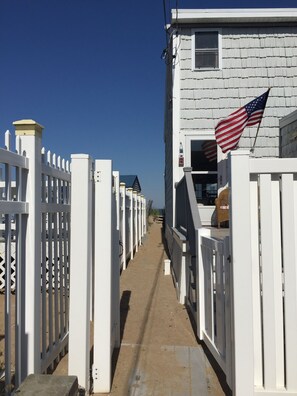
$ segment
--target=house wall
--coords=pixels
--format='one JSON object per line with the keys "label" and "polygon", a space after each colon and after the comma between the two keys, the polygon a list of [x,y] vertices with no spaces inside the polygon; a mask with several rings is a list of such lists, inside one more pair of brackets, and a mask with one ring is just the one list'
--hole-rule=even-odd
{"label": "house wall", "polygon": [[[268,87],[272,87],[256,145],[255,157],[279,156],[279,119],[296,109],[297,105],[297,27],[243,27],[239,26],[227,27],[215,25],[216,28],[221,28],[222,36],[222,70],[192,70],[192,28],[184,27],[179,29],[181,37],[180,54],[180,128],[181,134],[194,130],[198,132],[213,131],[218,121],[227,116],[233,111],[263,93]],[[244,148],[250,148],[253,144],[257,127],[245,129],[239,147]]]}
{"label": "house wall", "polygon": [[[250,26],[237,24],[219,25],[204,24],[200,26],[194,25],[178,25],[178,34],[172,34],[172,49],[173,59],[167,59],[167,78],[165,112],[165,150],[166,154],[165,181],[166,223],[170,226],[175,226],[175,191],[174,186],[181,178],[183,174],[182,169],[178,167],[178,150],[180,142],[185,146],[187,136],[205,135],[214,136],[215,127],[218,121],[263,93],[271,86],[271,89],[255,148],[254,155],[258,157],[279,157],[280,150],[279,120],[297,108],[297,26],[273,26],[266,24]],[[222,36],[222,68],[218,70],[192,70],[192,29],[199,28],[220,29]],[[250,148],[254,145],[257,127],[245,129],[239,144],[239,148]],[[225,157],[219,149],[218,157],[219,189],[225,188],[226,180]],[[190,166],[186,151],[184,151],[185,165]]]}
{"label": "house wall", "polygon": [[297,157],[297,110],[280,120],[281,150],[281,157],[288,158]]}

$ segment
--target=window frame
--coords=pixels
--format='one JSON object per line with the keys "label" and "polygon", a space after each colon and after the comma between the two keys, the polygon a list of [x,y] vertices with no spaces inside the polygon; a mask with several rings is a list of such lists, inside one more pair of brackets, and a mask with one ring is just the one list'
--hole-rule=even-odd
{"label": "window frame", "polygon": [[[191,31],[192,37],[192,70],[195,71],[210,71],[221,70],[222,68],[222,29],[218,28],[201,28],[197,29],[192,29],[192,33]],[[196,47],[195,46],[196,42],[195,41],[195,34],[201,32],[201,33],[206,32],[217,32],[218,34],[218,67],[196,67],[195,62]]]}
{"label": "window frame", "polygon": [[[191,160],[192,145],[192,141],[215,141],[215,138],[212,132],[208,133],[200,134],[202,135],[192,134],[186,135],[186,155],[185,160],[186,158],[186,164],[185,165],[189,167],[192,167]],[[217,192],[219,188],[218,177],[218,167],[217,169],[216,171],[210,170],[195,170],[197,171],[192,170],[191,174],[194,175],[216,175],[217,179]],[[197,202],[197,204],[206,207],[210,207],[214,205],[209,205]],[[217,166],[218,166],[219,158],[219,151],[217,147]]]}

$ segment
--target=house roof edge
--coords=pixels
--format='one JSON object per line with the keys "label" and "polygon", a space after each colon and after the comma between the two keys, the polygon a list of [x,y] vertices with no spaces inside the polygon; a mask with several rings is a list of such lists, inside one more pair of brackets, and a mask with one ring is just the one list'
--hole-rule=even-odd
{"label": "house roof edge", "polygon": [[252,23],[261,22],[297,22],[297,8],[262,8],[260,9],[251,8],[247,9],[172,9],[172,17],[171,24],[180,23],[215,23],[221,22],[224,23],[235,23],[248,22]]}

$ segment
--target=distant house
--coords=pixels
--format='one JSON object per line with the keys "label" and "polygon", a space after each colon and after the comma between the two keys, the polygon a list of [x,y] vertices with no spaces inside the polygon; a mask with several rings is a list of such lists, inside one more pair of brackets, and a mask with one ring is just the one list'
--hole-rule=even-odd
{"label": "distant house", "polygon": [[141,192],[141,187],[137,176],[135,175],[120,175],[120,183],[125,183],[127,189],[128,188],[132,188],[134,192],[135,191],[139,193]]}
{"label": "distant house", "polygon": [[[214,199],[217,195],[217,191],[226,185],[226,174],[225,157],[218,147],[215,154],[215,161],[209,161],[204,152],[205,144],[214,141],[214,130],[218,121],[263,93],[271,86],[271,90],[254,153],[255,157],[279,157],[280,150],[279,120],[295,110],[297,106],[297,9],[185,10],[173,10],[171,24],[168,28],[169,38],[169,45],[166,52],[167,73],[166,78],[165,137],[165,180],[166,230],[175,226],[175,187],[184,175],[183,167],[191,167],[194,187],[202,225],[210,225],[215,223],[214,208]],[[239,145],[242,148],[251,148],[254,142],[256,127],[245,129]]]}

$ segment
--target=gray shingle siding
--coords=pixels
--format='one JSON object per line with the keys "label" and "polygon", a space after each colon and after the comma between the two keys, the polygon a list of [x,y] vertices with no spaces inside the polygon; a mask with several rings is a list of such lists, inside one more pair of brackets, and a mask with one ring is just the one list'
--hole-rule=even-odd
{"label": "gray shingle siding", "polygon": [[[181,132],[194,131],[200,132],[213,130],[219,120],[227,116],[233,111],[263,93],[268,87],[272,87],[265,112],[256,146],[256,156],[279,156],[279,119],[297,109],[297,27],[292,26],[264,27],[221,27],[222,39],[222,70],[192,70],[192,31],[188,28],[180,28],[181,39],[180,55],[181,79],[181,120],[180,124]],[[256,131],[256,127],[245,129],[240,142],[240,148],[250,148],[253,142]]]}

